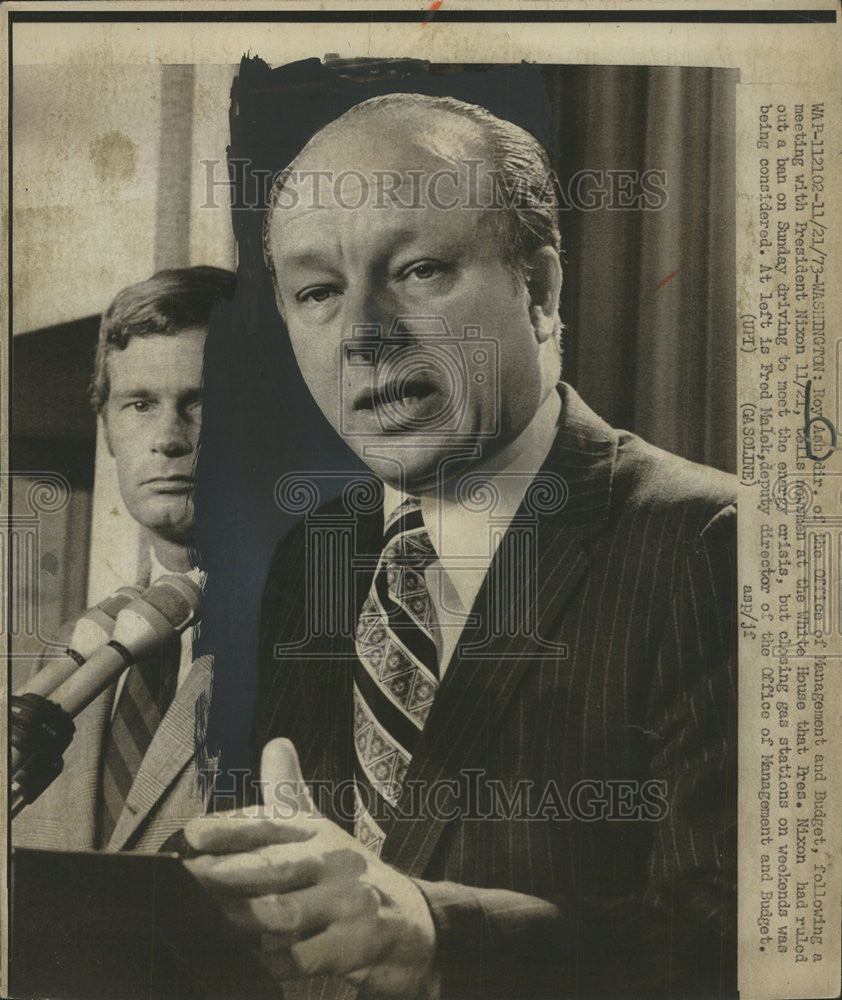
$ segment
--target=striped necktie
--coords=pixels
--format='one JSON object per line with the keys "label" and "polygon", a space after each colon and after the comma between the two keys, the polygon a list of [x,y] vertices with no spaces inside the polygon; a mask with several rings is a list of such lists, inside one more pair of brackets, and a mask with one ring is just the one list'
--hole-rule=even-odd
{"label": "striped necktie", "polygon": [[173,699],[177,685],[181,646],[180,638],[162,644],[159,655],[150,655],[132,666],[127,673],[112,722],[104,753],[99,844],[104,849],[109,842],[142,761],[150,745],[155,732]]}
{"label": "striped necktie", "polygon": [[354,689],[355,782],[357,801],[356,837],[367,847],[379,855],[385,836],[385,826],[399,797],[409,763],[433,702],[439,684],[434,611],[423,572],[437,558],[422,518],[419,501],[411,498],[399,506],[386,525],[382,550],[368,597],[364,603],[357,626]]}

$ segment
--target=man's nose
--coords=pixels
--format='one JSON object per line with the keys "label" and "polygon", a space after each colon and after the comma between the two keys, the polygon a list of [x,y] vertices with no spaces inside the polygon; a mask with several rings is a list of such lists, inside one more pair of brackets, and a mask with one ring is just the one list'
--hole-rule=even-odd
{"label": "man's nose", "polygon": [[345,327],[350,337],[356,340],[375,341],[389,336],[398,312],[397,303],[393,302],[388,292],[371,283],[349,290],[346,296]]}
{"label": "man's nose", "polygon": [[152,450],[168,457],[178,457],[189,455],[195,449],[197,436],[197,429],[192,420],[175,408],[167,408],[162,411],[155,425],[152,443]]}

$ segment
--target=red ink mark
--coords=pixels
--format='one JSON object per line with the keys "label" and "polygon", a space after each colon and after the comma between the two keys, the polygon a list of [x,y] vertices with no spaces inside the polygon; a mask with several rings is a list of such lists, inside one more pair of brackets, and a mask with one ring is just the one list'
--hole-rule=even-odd
{"label": "red ink mark", "polygon": [[680,267],[670,274],[655,286],[644,294],[640,300],[644,299],[654,292],[660,289],[675,277],[680,272],[681,268]]}
{"label": "red ink mark", "polygon": [[[430,12],[434,12],[440,9],[443,4],[443,0],[435,0],[428,8]],[[422,28],[426,27],[428,22],[430,18],[428,17],[422,24]]]}

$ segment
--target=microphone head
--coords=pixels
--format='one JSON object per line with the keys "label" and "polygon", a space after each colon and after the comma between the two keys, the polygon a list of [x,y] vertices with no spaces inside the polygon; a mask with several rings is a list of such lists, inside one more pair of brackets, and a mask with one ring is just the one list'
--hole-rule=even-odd
{"label": "microphone head", "polygon": [[198,619],[201,593],[198,587],[187,578],[176,576],[167,576],[160,579],[142,595],[135,598],[120,610],[115,621],[111,641],[97,649],[86,661],[84,665],[52,692],[51,698],[73,717],[87,705],[132,662],[151,654],[160,655],[160,644],[172,639]]}
{"label": "microphone head", "polygon": [[134,588],[123,587],[107,597],[97,605],[89,609],[77,620],[69,646],[84,658],[90,657],[91,653],[109,639],[118,613],[134,599],[140,596],[140,591]]}
{"label": "microphone head", "polygon": [[144,600],[161,613],[178,633],[199,621],[201,606],[201,589],[186,576],[176,575],[167,575],[158,579],[143,595]]}
{"label": "microphone head", "polygon": [[100,602],[96,607],[114,620],[121,609],[141,593],[137,588],[128,586],[120,588]]}

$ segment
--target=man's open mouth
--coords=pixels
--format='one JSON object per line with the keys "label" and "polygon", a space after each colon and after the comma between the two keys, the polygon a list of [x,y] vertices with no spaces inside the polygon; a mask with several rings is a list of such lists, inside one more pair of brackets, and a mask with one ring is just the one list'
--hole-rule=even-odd
{"label": "man's open mouth", "polygon": [[438,386],[429,380],[423,379],[408,379],[392,382],[377,387],[361,395],[354,405],[354,411],[367,410],[373,410],[377,408],[406,406],[425,399],[438,391]]}

